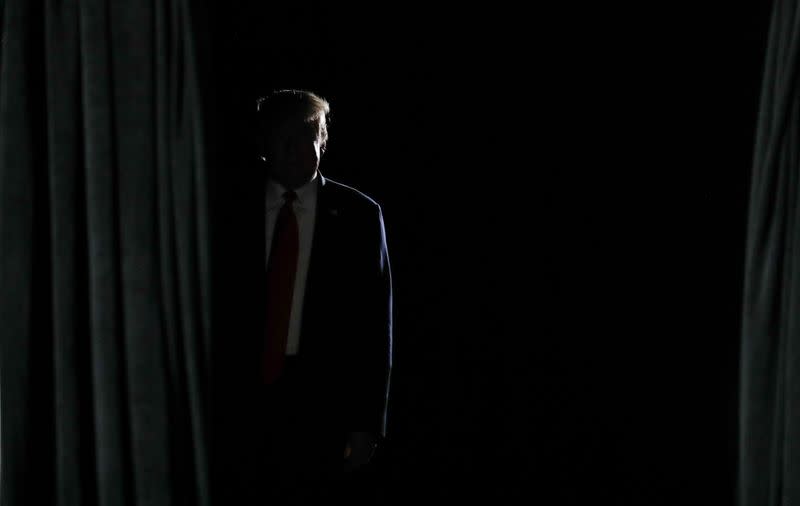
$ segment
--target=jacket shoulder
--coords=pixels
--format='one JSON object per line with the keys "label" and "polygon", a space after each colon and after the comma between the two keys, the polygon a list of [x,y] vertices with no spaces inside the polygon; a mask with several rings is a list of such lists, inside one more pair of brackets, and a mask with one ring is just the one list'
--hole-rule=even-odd
{"label": "jacket shoulder", "polygon": [[371,210],[375,212],[380,212],[380,205],[371,197],[359,190],[355,188],[326,177],[325,180],[325,191],[339,204],[363,210]]}

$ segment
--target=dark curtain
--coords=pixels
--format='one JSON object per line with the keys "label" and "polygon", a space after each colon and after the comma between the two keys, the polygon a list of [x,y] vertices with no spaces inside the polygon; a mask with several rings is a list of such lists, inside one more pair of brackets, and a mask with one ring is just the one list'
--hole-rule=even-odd
{"label": "dark curtain", "polygon": [[800,84],[797,73],[800,62],[800,1],[781,0],[774,3],[763,79],[752,175],[746,256],[742,330],[739,480],[738,494],[740,506],[800,505],[800,353],[800,200]]}
{"label": "dark curtain", "polygon": [[0,76],[0,362],[2,453],[0,473],[0,505],[13,506],[44,504],[83,506],[209,504],[208,427],[211,325],[209,185],[201,88],[205,34],[201,9],[190,0],[6,0]]}

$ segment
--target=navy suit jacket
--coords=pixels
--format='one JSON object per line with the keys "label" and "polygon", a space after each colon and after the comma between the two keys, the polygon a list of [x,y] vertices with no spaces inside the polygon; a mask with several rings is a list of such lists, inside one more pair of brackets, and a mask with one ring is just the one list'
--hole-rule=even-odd
{"label": "navy suit jacket", "polygon": [[340,427],[347,431],[366,431],[385,438],[392,358],[392,283],[383,218],[380,206],[373,200],[357,190],[326,178],[320,174],[315,223],[307,281],[298,354],[308,363],[318,379],[317,397],[314,401],[331,425]]}
{"label": "navy suit jacket", "polygon": [[[302,430],[311,430],[310,441],[323,443],[319,451],[334,458],[341,456],[344,434],[349,431],[364,431],[385,437],[392,356],[392,283],[381,209],[374,201],[356,190],[320,176],[314,233],[308,273],[299,350],[304,369],[308,372],[299,404],[305,420]],[[218,319],[213,322],[215,331],[212,380],[214,389],[214,471],[223,502],[237,503],[230,497],[238,497],[248,487],[241,481],[259,471],[260,453],[265,432],[264,418],[272,415],[263,409],[266,390],[262,380],[264,340],[264,309],[266,290],[265,234],[252,233],[265,228],[263,179],[253,178],[232,179],[218,214],[215,288]]]}

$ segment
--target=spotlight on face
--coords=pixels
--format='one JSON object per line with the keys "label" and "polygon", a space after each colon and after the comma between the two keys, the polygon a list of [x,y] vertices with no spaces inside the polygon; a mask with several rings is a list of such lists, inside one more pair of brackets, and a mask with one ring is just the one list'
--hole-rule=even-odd
{"label": "spotlight on face", "polygon": [[325,119],[315,118],[310,119],[300,118],[291,118],[284,122],[267,135],[265,159],[267,163],[270,176],[287,188],[294,189],[303,185],[313,178],[319,166],[321,155],[321,123]]}

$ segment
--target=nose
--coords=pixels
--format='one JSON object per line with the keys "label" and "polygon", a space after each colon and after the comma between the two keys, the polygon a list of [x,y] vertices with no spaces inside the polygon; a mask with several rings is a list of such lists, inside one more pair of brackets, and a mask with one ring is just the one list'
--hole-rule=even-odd
{"label": "nose", "polygon": [[291,139],[287,141],[285,149],[285,154],[287,162],[296,162],[300,160],[302,155],[302,147],[300,142],[296,139]]}

